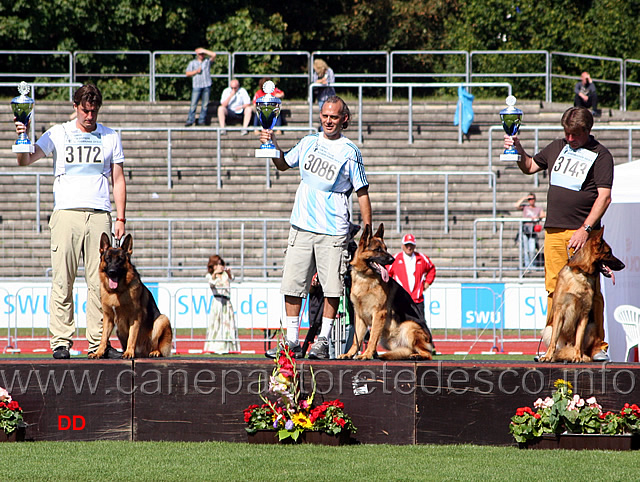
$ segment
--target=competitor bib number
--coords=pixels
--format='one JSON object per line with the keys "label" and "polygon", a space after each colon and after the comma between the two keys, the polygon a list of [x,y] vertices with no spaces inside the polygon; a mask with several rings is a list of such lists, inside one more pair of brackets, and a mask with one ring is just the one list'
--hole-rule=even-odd
{"label": "competitor bib number", "polygon": [[69,175],[86,176],[103,174],[104,164],[104,153],[101,136],[90,133],[77,132],[71,133],[67,133],[65,140],[64,152],[65,166],[65,173]]}
{"label": "competitor bib number", "polygon": [[304,170],[331,183],[332,184],[336,177],[337,171],[337,167],[330,162],[312,154],[309,154],[303,167]]}
{"label": "competitor bib number", "polygon": [[563,149],[556,160],[553,166],[550,178],[550,184],[579,192],[597,156],[597,153],[581,148],[574,151],[567,144]]}

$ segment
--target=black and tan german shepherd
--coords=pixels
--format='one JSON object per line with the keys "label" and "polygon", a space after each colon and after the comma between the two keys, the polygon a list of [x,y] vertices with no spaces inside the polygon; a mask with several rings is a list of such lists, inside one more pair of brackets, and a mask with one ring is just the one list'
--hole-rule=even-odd
{"label": "black and tan german shepherd", "polygon": [[[385,226],[381,223],[376,233],[372,235],[371,225],[366,225],[351,264],[352,281],[350,298],[353,304],[355,313],[355,332],[354,341],[349,351],[339,358],[373,359],[379,342],[387,351],[379,357],[387,360],[404,359],[432,359],[433,346],[431,334],[424,321],[420,317],[410,296],[395,280],[389,278],[388,273],[385,267],[394,261],[393,256],[388,252],[383,239]],[[370,337],[366,350],[358,355],[368,328],[370,331]]]}
{"label": "black and tan german shepherd", "polygon": [[132,246],[133,242],[131,235],[126,235],[120,247],[112,247],[110,236],[103,232],[100,245],[101,260],[99,270],[101,285],[101,297],[103,316],[103,330],[100,344],[96,352],[91,354],[90,358],[100,358],[106,350],[109,338],[115,325],[117,335],[124,351],[123,358],[146,357],[166,357],[170,355],[172,346],[172,331],[169,319],[165,315],[161,314],[149,289],[143,284],[135,267],[131,262]]}
{"label": "black and tan german shepherd", "polygon": [[585,245],[574,254],[559,273],[556,288],[553,294],[551,310],[547,318],[547,324],[543,332],[543,340],[548,348],[539,361],[548,362],[566,361],[571,362],[590,362],[592,355],[600,350],[600,341],[597,336],[597,330],[604,334],[604,329],[598,330],[594,322],[589,322],[594,299],[596,281],[601,273],[615,282],[613,271],[619,271],[625,268],[625,264],[614,256],[611,248],[603,238],[604,228],[590,235]]}

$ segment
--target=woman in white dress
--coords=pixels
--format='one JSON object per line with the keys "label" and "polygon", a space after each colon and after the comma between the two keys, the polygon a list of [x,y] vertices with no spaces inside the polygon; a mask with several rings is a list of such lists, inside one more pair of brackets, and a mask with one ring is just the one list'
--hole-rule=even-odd
{"label": "woman in white dress", "polygon": [[205,353],[222,353],[239,352],[240,348],[238,340],[237,324],[233,307],[230,300],[230,282],[233,278],[229,269],[225,267],[224,260],[218,255],[212,255],[209,260],[207,267],[208,272],[206,277],[213,294],[204,350]]}

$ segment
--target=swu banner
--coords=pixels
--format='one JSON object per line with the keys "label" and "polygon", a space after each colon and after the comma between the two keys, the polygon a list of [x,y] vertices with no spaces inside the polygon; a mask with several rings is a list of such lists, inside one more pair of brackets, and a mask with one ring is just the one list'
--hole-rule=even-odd
{"label": "swu banner", "polygon": [[[478,329],[540,329],[544,327],[546,316],[546,293],[542,282],[512,283],[453,283],[436,281],[425,293],[425,310],[428,324],[433,329]],[[50,282],[46,281],[0,281],[0,330],[12,328],[42,328],[48,326]],[[153,294],[161,311],[169,316],[174,328],[205,328],[214,299],[208,285],[202,282],[161,282],[145,282]],[[239,328],[276,329],[280,327],[284,312],[283,299],[279,291],[279,281],[232,283],[231,299],[237,318]],[[74,308],[77,325],[81,328],[85,326],[86,300],[86,287],[83,282],[78,281],[74,290]],[[306,323],[307,305],[304,301],[303,327]]]}

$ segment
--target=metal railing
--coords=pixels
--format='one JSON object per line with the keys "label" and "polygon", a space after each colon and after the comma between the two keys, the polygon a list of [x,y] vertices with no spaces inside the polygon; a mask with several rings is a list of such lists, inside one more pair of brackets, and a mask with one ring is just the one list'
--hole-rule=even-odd
{"label": "metal railing", "polygon": [[[624,60],[620,58],[569,53],[565,52],[551,52],[549,56],[549,79],[552,84],[553,79],[553,78],[574,79],[574,76],[555,74],[552,71],[553,57],[570,57],[574,58],[596,60],[601,63],[606,62],[612,62],[618,64],[619,70],[619,80],[609,80],[592,78],[593,83],[612,84],[617,84],[619,87],[619,94],[620,110],[626,110],[626,96],[625,75]],[[553,101],[552,90],[552,85],[549,85],[549,102]]]}
{"label": "metal railing", "polygon": [[468,177],[479,176],[483,177],[486,176],[489,178],[489,184],[492,189],[492,214],[495,218],[497,201],[496,192],[496,174],[492,172],[462,171],[384,171],[380,172],[371,172],[367,173],[367,177],[378,176],[395,176],[396,180],[396,232],[401,233],[401,177],[406,176],[414,177],[421,176],[425,176],[429,177],[438,176],[444,177],[443,182],[443,190],[444,194],[443,207],[443,229],[445,234],[449,232],[449,178],[453,176],[460,176],[464,178]]}
{"label": "metal railing", "polygon": [[[504,271],[518,271],[520,279],[527,273],[543,271],[543,267],[534,265],[524,266],[523,259],[523,250],[524,248],[521,235],[522,231],[522,227],[525,222],[531,222],[531,218],[506,218],[493,217],[489,218],[478,218],[474,220],[473,227],[473,277],[477,279],[480,272],[492,272],[497,275],[498,279],[502,279]],[[492,262],[490,266],[480,266],[478,262],[481,240],[485,238],[479,234],[479,230],[478,226],[483,223],[492,224],[491,231],[495,232],[495,226],[498,225],[497,234],[497,239],[498,245],[497,250],[492,244],[485,248],[490,257],[498,262]],[[517,224],[518,254],[517,264],[513,262],[505,263],[505,231],[504,226],[511,223]],[[492,234],[486,238],[494,242],[495,238]],[[513,230],[507,239],[513,239],[511,236]],[[545,233],[541,232],[542,239]]]}
{"label": "metal railing", "polygon": [[[187,77],[184,70],[178,73],[162,73],[158,72],[159,58],[166,55],[169,56],[182,55],[194,58],[194,51],[153,51],[151,60],[152,64],[151,77],[151,88],[150,97],[154,103],[157,101],[157,97],[156,93],[157,87],[157,80],[167,78],[178,78],[183,79]],[[227,57],[226,68],[226,73],[218,74],[211,72],[211,78],[224,78],[230,81],[232,76],[232,61],[231,54],[227,51],[216,51],[216,59],[217,65],[221,64],[219,58],[225,56]],[[184,65],[185,69],[188,64],[188,60]]]}
{"label": "metal railing", "polygon": [[[553,98],[553,79],[572,79],[579,80],[579,76],[560,72],[553,73],[554,57],[571,57],[602,62],[613,62],[619,64],[619,79],[609,79],[592,77],[595,83],[619,85],[620,110],[626,110],[629,87],[640,87],[640,83],[629,81],[627,77],[629,65],[640,63],[639,59],[627,59],[560,52],[551,52],[542,50],[504,51],[420,51],[401,50],[392,52],[380,51],[325,51],[307,52],[303,51],[243,52],[218,52],[228,56],[227,72],[223,74],[213,74],[214,77],[260,77],[266,75],[281,78],[307,79],[311,83],[311,65],[315,56],[361,56],[368,69],[374,63],[376,58],[381,57],[385,67],[378,72],[365,71],[348,73],[336,72],[336,79],[361,78],[382,80],[389,85],[399,78],[425,78],[463,77],[468,83],[475,78],[497,77],[502,78],[540,78],[544,80],[545,100],[550,102]],[[65,78],[74,83],[79,76],[122,77],[149,77],[149,101],[156,102],[156,80],[163,78],[184,78],[184,73],[160,73],[156,71],[158,66],[157,57],[161,55],[178,55],[193,56],[193,51],[67,51],[46,51],[40,50],[30,51],[0,50],[0,57],[16,55],[27,56],[68,56],[68,70],[64,72],[23,72],[18,69],[14,72],[1,72],[0,78],[33,77]],[[255,74],[235,71],[235,57],[248,55],[297,55],[309,58],[308,72],[284,72]],[[132,73],[81,73],[77,72],[77,55],[109,55],[113,56],[140,55],[149,56],[149,71]],[[473,68],[473,58],[487,55],[542,55],[545,60],[544,65],[540,71],[526,72],[484,72]],[[409,72],[400,70],[398,56],[414,56],[418,58],[425,55],[432,56],[462,56],[464,60],[464,72]],[[388,86],[387,91],[387,101],[393,101],[393,86]]]}
{"label": "metal railing", "polygon": [[[598,131],[627,131],[627,162],[633,162],[633,132],[640,131],[640,126],[608,126],[596,125],[592,127],[591,132]],[[537,126],[521,126],[519,131],[534,131],[534,144],[533,148],[530,152],[537,153],[540,149],[540,145],[539,136],[541,131],[559,131],[564,132],[563,127],[559,125],[541,125]],[[492,171],[493,165],[493,133],[498,130],[499,133],[498,139],[502,139],[504,134],[503,126],[490,126],[488,136],[488,169]],[[534,176],[534,185],[538,186],[537,172]]]}
{"label": "metal railing", "polygon": [[[358,130],[358,141],[361,145],[363,141],[363,88],[379,88],[383,87],[390,88],[408,88],[408,144],[413,144],[413,90],[421,88],[464,87],[482,87],[503,88],[507,88],[507,95],[511,95],[512,91],[512,86],[508,83],[493,83],[471,82],[449,83],[343,83],[337,82],[330,85],[335,88],[356,88],[358,92],[358,114],[357,118]],[[310,85],[308,90],[309,108],[309,126],[312,126],[313,120],[313,89],[319,87],[325,87],[324,84],[315,83]],[[458,143],[462,144],[462,122],[458,122]]]}
{"label": "metal railing", "polygon": [[[541,50],[527,50],[521,51],[503,50],[497,51],[474,51],[470,52],[469,65],[470,81],[474,78],[504,77],[511,78],[544,78],[545,84],[545,92],[546,100],[550,102],[551,94],[550,89],[551,81],[550,76],[551,70],[550,55],[547,51]],[[473,58],[480,56],[489,56],[492,55],[543,55],[545,68],[544,72],[538,72],[516,73],[509,72],[501,73],[482,73],[473,71]]]}

